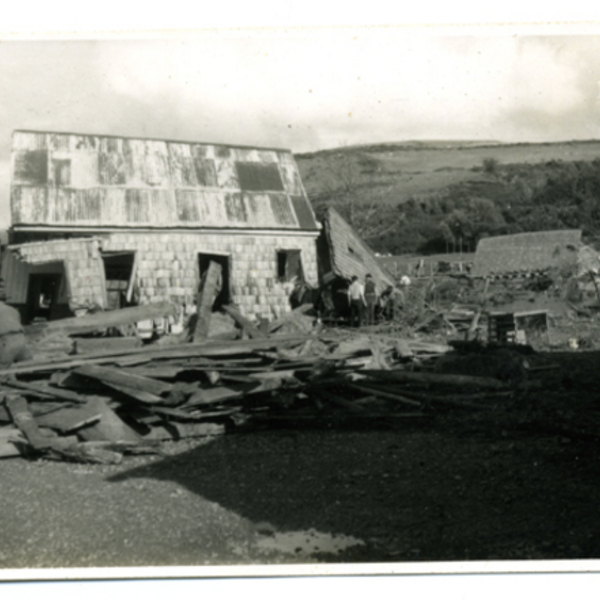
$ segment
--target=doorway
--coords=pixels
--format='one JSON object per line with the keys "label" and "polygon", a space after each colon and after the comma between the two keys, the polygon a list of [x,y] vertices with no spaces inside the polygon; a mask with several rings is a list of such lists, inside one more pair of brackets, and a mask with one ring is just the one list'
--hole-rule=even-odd
{"label": "doorway", "polygon": [[56,312],[56,307],[58,303],[58,296],[63,276],[59,273],[38,273],[29,275],[26,311],[26,321],[30,323],[36,320],[51,320]]}
{"label": "doorway", "polygon": [[221,307],[230,303],[231,301],[230,276],[231,256],[229,255],[198,253],[200,281],[202,278],[203,274],[207,272],[211,261],[218,263],[221,267],[220,288],[216,296],[213,306],[213,311],[218,311]]}

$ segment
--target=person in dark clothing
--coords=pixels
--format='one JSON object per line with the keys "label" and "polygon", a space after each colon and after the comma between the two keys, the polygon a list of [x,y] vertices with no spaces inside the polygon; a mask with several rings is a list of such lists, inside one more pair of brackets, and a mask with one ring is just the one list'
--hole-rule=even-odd
{"label": "person in dark clothing", "polygon": [[371,325],[375,324],[375,308],[378,300],[375,282],[370,274],[366,274],[364,293],[366,308],[366,324]]}

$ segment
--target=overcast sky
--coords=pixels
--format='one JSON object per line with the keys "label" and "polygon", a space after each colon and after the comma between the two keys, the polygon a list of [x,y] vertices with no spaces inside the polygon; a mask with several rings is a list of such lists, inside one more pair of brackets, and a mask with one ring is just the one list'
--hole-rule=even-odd
{"label": "overcast sky", "polygon": [[10,132],[15,129],[36,129],[287,147],[302,152],[350,144],[417,139],[458,139],[514,141],[545,141],[600,138],[600,36],[460,35],[425,34],[423,29],[389,27],[246,30],[219,30],[180,37],[132,41],[0,41],[0,209],[6,205]]}

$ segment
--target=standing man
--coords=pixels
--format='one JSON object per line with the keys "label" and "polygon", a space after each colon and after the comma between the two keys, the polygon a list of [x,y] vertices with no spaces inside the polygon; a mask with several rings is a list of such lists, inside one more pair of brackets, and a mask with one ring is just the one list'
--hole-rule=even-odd
{"label": "standing man", "polygon": [[348,298],[350,306],[350,327],[360,327],[362,323],[362,317],[363,309],[366,305],[363,286],[356,275],[352,277],[352,282],[348,289]]}
{"label": "standing man", "polygon": [[375,282],[370,274],[366,274],[364,293],[366,308],[366,325],[375,325],[375,307],[378,299],[377,295]]}

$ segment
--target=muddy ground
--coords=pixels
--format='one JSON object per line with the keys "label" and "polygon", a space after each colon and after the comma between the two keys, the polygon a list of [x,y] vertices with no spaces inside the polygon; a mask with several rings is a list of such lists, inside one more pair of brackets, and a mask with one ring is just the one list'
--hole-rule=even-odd
{"label": "muddy ground", "polygon": [[386,422],[324,422],[319,426],[288,426],[229,434],[211,439],[170,443],[164,447],[165,456],[130,456],[119,466],[84,465],[15,458],[1,460],[0,567],[4,568],[343,562],[386,562],[600,558],[600,352],[574,352],[540,357],[548,368],[529,377],[539,381],[488,410],[451,409],[431,411],[427,417]]}

